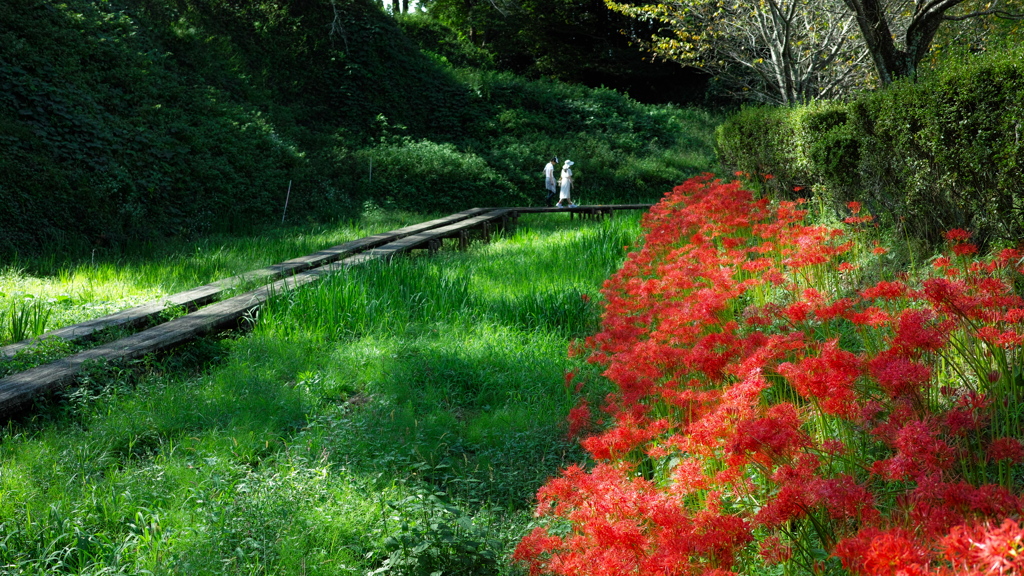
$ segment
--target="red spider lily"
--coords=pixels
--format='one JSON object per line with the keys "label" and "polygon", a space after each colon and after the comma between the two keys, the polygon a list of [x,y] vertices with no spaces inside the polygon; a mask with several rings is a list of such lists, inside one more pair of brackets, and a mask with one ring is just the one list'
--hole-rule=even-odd
{"label": "red spider lily", "polygon": [[941,439],[934,427],[925,422],[915,421],[905,425],[898,430],[892,443],[897,452],[893,457],[875,462],[872,466],[872,471],[889,480],[916,480],[923,477],[942,473],[953,463],[954,456],[952,447]]}
{"label": "red spider lily", "polygon": [[698,574],[732,564],[735,552],[751,540],[750,530],[743,518],[711,512],[688,515],[675,499],[658,491],[653,484],[610,465],[599,465],[589,474],[576,467],[567,468],[562,477],[551,481],[538,494],[538,515],[558,514],[574,521],[575,531],[564,537],[554,537],[543,528],[537,528],[519,544],[513,556],[514,560],[525,563],[533,574],[547,573],[565,575],[658,574]]}
{"label": "red spider lily", "polygon": [[883,281],[884,280],[871,287],[865,289],[860,292],[861,296],[865,299],[876,299],[895,300],[907,297],[909,293],[909,288],[902,282]]}
{"label": "red spider lily", "polygon": [[568,437],[575,438],[582,432],[589,427],[592,417],[590,409],[584,398],[577,406],[570,410],[568,417],[569,424]]}
{"label": "red spider lily", "polygon": [[929,366],[913,361],[903,356],[888,352],[879,355],[868,362],[868,370],[871,375],[884,391],[892,398],[919,393],[930,380],[933,372]]}
{"label": "red spider lily", "polygon": [[763,539],[759,545],[761,557],[764,559],[766,564],[771,565],[779,564],[787,561],[791,559],[793,554],[792,548],[783,544],[778,536],[770,536]]}
{"label": "red spider lily", "polygon": [[966,256],[975,254],[979,251],[976,245],[967,243],[955,244],[951,249],[953,253],[959,256]]}
{"label": "red spider lily", "polygon": [[[814,564],[806,546],[818,546],[840,559],[853,574],[1006,573],[1017,565],[963,559],[984,536],[968,527],[970,542],[952,537],[957,527],[1021,516],[1021,497],[1007,486],[983,483],[1024,458],[1012,411],[1023,395],[1016,391],[1018,348],[1024,344],[1024,302],[1012,288],[1024,270],[1024,249],[1008,249],[987,260],[977,259],[966,231],[947,232],[952,257],[937,257],[929,277],[898,276],[863,286],[858,268],[850,262],[860,231],[807,225],[802,203],[758,200],[736,183],[722,183],[705,174],[674,189],[643,218],[647,237],[603,287],[603,328],[582,346],[616,388],[602,408],[610,415],[608,427],[581,441],[598,463],[590,472],[574,466],[539,490],[538,516],[558,521],[559,531],[538,529],[524,539],[514,556],[536,574],[730,574],[737,554],[772,562]],[[1010,556],[1016,523],[994,537],[988,549]],[[580,403],[570,414],[571,431],[591,425],[589,406]],[[850,224],[862,224],[872,219],[854,202]],[[875,242],[875,254],[888,249]]]}
{"label": "red spider lily", "polygon": [[950,242],[966,242],[970,239],[972,235],[969,231],[962,229],[951,229],[943,234],[945,239]]}
{"label": "red spider lily", "polygon": [[943,348],[948,341],[951,324],[947,322],[941,322],[933,311],[925,309],[909,309],[903,311],[897,320],[896,333],[893,339],[893,349],[909,357],[917,357],[926,352],[934,352]]}
{"label": "red spider lily", "polygon": [[973,573],[989,575],[1017,574],[1024,573],[1024,530],[1017,521],[1006,519],[997,527],[986,523],[956,526],[941,540],[944,556],[959,573]]}
{"label": "red spider lily", "polygon": [[1024,446],[1019,439],[1008,437],[1002,437],[993,440],[986,450],[986,456],[990,461],[997,462],[1005,460],[1015,464],[1024,462]]}
{"label": "red spider lily", "polygon": [[842,560],[843,566],[855,574],[866,576],[894,576],[927,573],[928,552],[910,532],[899,528],[887,530],[868,528],[863,530],[854,537],[843,540],[837,545],[835,554]]}
{"label": "red spider lily", "polygon": [[836,339],[824,344],[819,356],[806,358],[796,363],[783,363],[778,368],[779,373],[786,377],[798,392],[805,398],[819,398],[823,412],[853,419],[858,410],[853,385],[862,372],[861,361],[853,354],[839,348]]}

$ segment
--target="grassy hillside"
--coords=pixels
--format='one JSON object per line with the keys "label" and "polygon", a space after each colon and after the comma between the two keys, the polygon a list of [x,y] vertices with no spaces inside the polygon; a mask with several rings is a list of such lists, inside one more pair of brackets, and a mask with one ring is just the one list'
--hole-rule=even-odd
{"label": "grassy hillside", "polygon": [[28,0],[0,5],[0,215],[0,253],[31,252],[46,247],[85,252],[96,248],[119,250],[138,240],[248,230],[280,222],[290,181],[289,218],[327,220],[355,216],[369,203],[441,212],[471,205],[537,203],[540,169],[547,155],[556,154],[577,160],[580,187],[592,201],[653,196],[710,163],[709,142],[701,136],[716,119],[702,112],[641,105],[617,93],[552,83],[528,83],[513,76],[456,69],[422,53],[371,0],[300,0],[240,2],[217,0],[71,0],[62,3]]}

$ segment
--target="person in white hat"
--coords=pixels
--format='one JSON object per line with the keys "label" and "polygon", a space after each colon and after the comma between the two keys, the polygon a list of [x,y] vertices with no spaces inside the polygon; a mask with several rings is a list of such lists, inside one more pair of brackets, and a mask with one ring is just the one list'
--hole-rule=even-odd
{"label": "person in white hat", "polygon": [[570,167],[575,163],[567,159],[563,165],[560,177],[560,195],[555,207],[563,207],[563,201],[567,201],[569,207],[575,207],[576,205],[571,199],[571,191],[573,180],[573,173]]}

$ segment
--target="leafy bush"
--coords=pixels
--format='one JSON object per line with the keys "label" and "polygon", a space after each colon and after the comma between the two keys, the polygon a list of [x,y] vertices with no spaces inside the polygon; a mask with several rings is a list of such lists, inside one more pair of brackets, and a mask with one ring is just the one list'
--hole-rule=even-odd
{"label": "leafy bush", "polygon": [[416,43],[427,53],[447,64],[458,67],[469,67],[481,69],[494,69],[494,57],[490,52],[459,36],[457,32],[436,19],[420,13],[412,13],[399,16],[397,21],[403,33]]}
{"label": "leafy bush", "polygon": [[472,517],[445,501],[445,493],[419,490],[399,501],[387,503],[396,526],[389,528],[385,522],[383,550],[387,555],[380,568],[372,571],[369,575],[395,574],[403,576],[431,576],[438,574],[465,575],[492,574],[498,571],[497,554],[500,544],[488,535],[487,531],[476,526]]}
{"label": "leafy bush", "polygon": [[995,239],[1017,240],[1024,231],[1024,127],[1024,49],[952,62],[917,82],[901,82],[885,91],[863,95],[849,104],[817,104],[795,109],[748,108],[726,121],[718,132],[717,150],[722,163],[759,177],[771,173],[777,180],[768,190],[781,195],[795,187],[813,186],[815,193],[836,208],[853,199],[933,243],[940,241],[942,231],[958,227],[974,229],[983,243]]}
{"label": "leafy bush", "polygon": [[372,177],[368,175],[367,188],[373,201],[385,207],[433,212],[455,212],[472,207],[518,205],[530,204],[529,199],[515,193],[511,184],[476,154],[459,152],[452,144],[438,144],[427,140],[415,141],[404,139],[362,151],[373,167]]}
{"label": "leafy bush", "polygon": [[790,109],[764,106],[748,106],[731,116],[716,129],[716,152],[720,160],[731,169],[750,178],[757,187],[778,197],[788,198],[792,189],[804,178],[796,171],[800,165],[797,148],[792,144],[798,139],[798,129]]}

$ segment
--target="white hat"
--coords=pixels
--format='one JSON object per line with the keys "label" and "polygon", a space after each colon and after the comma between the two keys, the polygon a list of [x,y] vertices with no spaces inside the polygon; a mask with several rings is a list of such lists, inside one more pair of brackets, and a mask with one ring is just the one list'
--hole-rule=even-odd
{"label": "white hat", "polygon": [[574,164],[574,162],[570,160],[567,159],[564,164],[564,167],[568,167]]}

